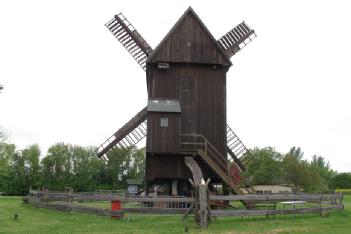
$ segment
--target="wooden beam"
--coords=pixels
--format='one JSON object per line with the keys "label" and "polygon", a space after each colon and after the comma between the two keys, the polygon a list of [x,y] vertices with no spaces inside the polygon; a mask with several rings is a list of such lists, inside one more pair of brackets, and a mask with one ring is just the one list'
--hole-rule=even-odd
{"label": "wooden beam", "polygon": [[345,206],[341,205],[336,205],[332,206],[323,208],[319,207],[307,208],[285,209],[271,210],[212,210],[211,213],[211,217],[232,216],[248,216],[267,215],[288,214],[294,214],[315,213],[320,213],[323,211],[339,210],[343,210]]}

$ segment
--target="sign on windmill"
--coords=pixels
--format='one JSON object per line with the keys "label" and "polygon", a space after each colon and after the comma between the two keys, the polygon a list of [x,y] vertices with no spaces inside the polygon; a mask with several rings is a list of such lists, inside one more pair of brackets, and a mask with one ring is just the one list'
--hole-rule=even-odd
{"label": "sign on windmill", "polygon": [[216,40],[190,6],[154,50],[121,13],[113,17],[106,26],[137,62],[146,73],[148,100],[148,105],[103,143],[97,150],[98,156],[108,161],[108,151],[114,147],[121,149],[127,149],[134,146],[146,136],[146,161],[145,178],[146,192],[155,184],[169,185],[171,194],[185,195],[189,193],[190,187],[187,180],[193,176],[184,159],[191,157],[201,170],[204,178],[216,183],[227,183],[235,193],[241,194],[238,184],[238,177],[231,178],[238,173],[230,173],[230,170],[246,170],[241,161],[249,152],[242,142],[227,124],[226,113],[227,103],[226,74],[231,65],[230,57],[239,51],[257,35],[244,21],[217,40]]}

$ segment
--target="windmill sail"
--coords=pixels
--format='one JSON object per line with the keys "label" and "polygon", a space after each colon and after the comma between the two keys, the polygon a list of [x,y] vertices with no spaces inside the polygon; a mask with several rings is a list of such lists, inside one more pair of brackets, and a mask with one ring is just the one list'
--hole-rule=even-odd
{"label": "windmill sail", "polygon": [[253,30],[243,21],[243,22],[238,25],[223,36],[217,41],[219,45],[223,48],[228,57],[231,57],[244,47],[256,37],[255,31]]}
{"label": "windmill sail", "polygon": [[228,153],[231,157],[238,165],[242,170],[245,170],[243,163],[247,157],[250,152],[249,151],[240,139],[230,127],[231,126],[227,125],[227,151]]}
{"label": "windmill sail", "polygon": [[121,13],[114,16],[114,18],[107,23],[105,25],[127,50],[142,68],[144,70],[146,70],[146,62],[147,58],[153,50],[150,46],[145,40],[137,31],[127,19]]}
{"label": "windmill sail", "polygon": [[105,155],[108,151],[114,147],[117,147],[123,149],[130,149],[143,139],[146,135],[147,131],[147,127],[146,123],[147,113],[146,107],[143,109],[115,133],[102,144],[98,147],[97,152],[98,157],[103,158],[106,162],[107,158],[106,159]]}

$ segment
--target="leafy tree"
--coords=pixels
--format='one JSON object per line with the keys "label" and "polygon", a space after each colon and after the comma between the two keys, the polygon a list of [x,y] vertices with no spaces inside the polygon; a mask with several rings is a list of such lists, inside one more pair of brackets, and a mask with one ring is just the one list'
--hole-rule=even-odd
{"label": "leafy tree", "polygon": [[10,168],[7,184],[7,188],[6,189],[8,194],[13,195],[23,195],[28,191],[29,187],[25,186],[27,185],[26,180],[27,178],[25,166],[25,161],[20,151],[16,151],[12,158]]}
{"label": "leafy tree", "polygon": [[317,170],[312,170],[310,165],[308,161],[303,160],[303,153],[301,148],[292,147],[288,153],[284,156],[283,161],[284,176],[286,181],[292,185],[295,192],[302,189],[307,192],[320,191],[324,191],[328,189],[327,185]]}
{"label": "leafy tree", "polygon": [[27,188],[30,186],[34,188],[38,188],[41,184],[40,167],[39,161],[41,152],[38,145],[36,144],[30,146],[22,151],[22,156],[24,160],[24,164],[26,171],[26,180]]}
{"label": "leafy tree", "polygon": [[310,163],[310,169],[313,171],[317,172],[320,176],[322,180],[322,183],[325,185],[326,189],[330,189],[333,188],[332,181],[333,178],[336,174],[336,172],[331,169],[329,163],[321,156],[314,155]]}
{"label": "leafy tree", "polygon": [[13,156],[11,157],[8,175],[7,177],[6,190],[8,194],[15,195],[23,195],[27,193],[30,186],[38,187],[40,183],[39,165],[39,161],[40,151],[38,145],[32,145],[23,150],[14,152]]}
{"label": "leafy tree", "polygon": [[335,175],[332,180],[332,184],[333,188],[340,189],[347,189],[351,188],[351,173],[340,173],[336,175]]}
{"label": "leafy tree", "polygon": [[126,182],[127,176],[129,173],[132,155],[134,149],[129,150],[125,149],[114,148],[107,153],[108,160],[107,171],[108,169],[107,176],[110,185],[114,188],[118,188],[120,189],[125,187],[126,186]]}
{"label": "leafy tree", "polygon": [[10,164],[16,152],[16,146],[13,144],[9,144],[2,142],[0,144],[0,191],[5,191],[7,190],[7,186],[9,183],[9,178],[10,168],[11,170]]}
{"label": "leafy tree", "polygon": [[131,179],[137,179],[142,180],[144,176],[145,172],[145,148],[140,148],[142,149],[134,149],[132,153],[132,160],[130,170],[128,174],[128,178]]}
{"label": "leafy tree", "polygon": [[284,176],[286,181],[290,183],[293,187],[293,189],[295,192],[304,187],[307,183],[306,178],[307,180],[307,173],[308,175],[307,168],[308,168],[306,162],[302,161],[303,155],[303,153],[300,148],[292,147],[289,152],[284,156],[283,161]]}
{"label": "leafy tree", "polygon": [[91,191],[97,189],[99,186],[99,182],[100,172],[104,165],[103,161],[97,158],[93,147],[88,147],[74,146],[72,149],[72,160],[73,164],[72,177],[72,185],[75,191]]}
{"label": "leafy tree", "polygon": [[48,188],[52,190],[63,190],[67,187],[72,187],[71,174],[73,168],[72,155],[71,145],[62,143],[57,143],[49,148],[46,156],[41,162],[42,167],[43,185]]}
{"label": "leafy tree", "polygon": [[248,178],[249,182],[254,185],[261,184],[275,184],[281,181],[282,170],[281,169],[281,154],[277,152],[271,147],[261,149],[257,148],[251,151],[251,154],[248,159],[248,163],[245,165],[247,169],[244,174],[244,177]]}
{"label": "leafy tree", "polygon": [[108,161],[105,175],[107,180],[114,190],[118,188],[121,189],[126,187],[127,183],[126,182],[127,179],[142,179],[144,174],[145,166],[145,149],[139,149],[133,148],[129,150],[114,148],[107,153]]}

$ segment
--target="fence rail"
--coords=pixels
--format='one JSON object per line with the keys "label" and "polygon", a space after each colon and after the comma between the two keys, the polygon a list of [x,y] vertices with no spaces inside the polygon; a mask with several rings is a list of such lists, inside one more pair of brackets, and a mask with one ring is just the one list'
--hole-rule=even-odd
{"label": "fence rail", "polygon": [[118,200],[122,202],[166,202],[175,203],[179,202],[188,203],[194,202],[194,198],[190,197],[186,197],[162,196],[127,196],[108,194],[93,194],[75,193],[49,192],[33,190],[30,190],[29,194],[32,195],[40,196],[43,200],[48,201],[69,201],[67,200],[76,201],[111,201]]}
{"label": "fence rail", "polygon": [[322,207],[302,208],[287,209],[265,210],[212,210],[211,213],[211,217],[230,216],[257,216],[262,215],[269,216],[267,215],[288,214],[295,214],[316,213],[322,213],[327,211],[338,210],[343,210],[344,206],[341,204],[337,205],[334,205],[326,207]]}
{"label": "fence rail", "polygon": [[[41,190],[30,190],[28,197],[24,199],[27,203],[35,204],[37,207],[69,212],[72,211],[107,216],[118,217],[122,217],[125,212],[129,213],[150,214],[178,214],[183,215],[194,214],[196,217],[197,211],[192,207],[202,204],[198,197],[185,197],[159,196],[155,197],[151,196],[127,196],[115,193],[107,194],[62,192]],[[324,214],[330,211],[343,210],[343,193],[335,193],[333,194],[290,194],[268,195],[209,195],[207,198],[208,208],[210,208],[210,204],[217,201],[243,201],[252,204],[257,204],[251,209],[233,209],[224,208],[216,210],[212,210],[208,213],[209,217],[236,216],[247,216],[287,214],[294,214],[317,213]],[[77,201],[82,202],[99,201],[115,201],[116,199],[127,206],[122,206],[121,210],[117,211],[81,205],[74,205]],[[275,204],[290,200],[288,210],[285,205],[278,206]],[[293,205],[295,200],[302,202],[295,202],[303,207],[297,207]]]}
{"label": "fence rail", "polygon": [[251,202],[260,201],[294,201],[292,200],[299,201],[325,201],[338,200],[343,199],[343,194],[339,193],[334,193],[336,194],[328,195],[297,195],[293,194],[281,195],[211,195],[209,196],[210,200],[214,200],[235,201],[247,201]]}

